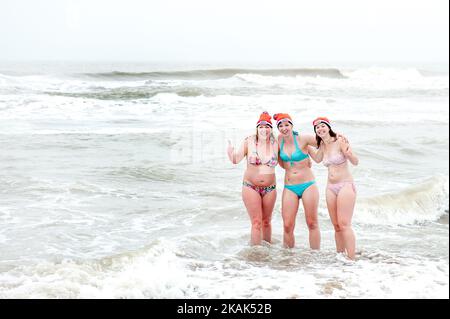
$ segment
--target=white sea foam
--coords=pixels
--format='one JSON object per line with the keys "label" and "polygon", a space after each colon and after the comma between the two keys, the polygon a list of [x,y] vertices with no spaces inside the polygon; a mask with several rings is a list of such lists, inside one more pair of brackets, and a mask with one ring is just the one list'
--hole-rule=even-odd
{"label": "white sea foam", "polygon": [[20,267],[0,274],[0,296],[4,298],[185,298],[440,298],[448,298],[448,265],[443,261],[425,262],[420,259],[382,253],[361,254],[358,261],[349,263],[338,255],[328,252],[317,253],[307,252],[302,254],[309,262],[300,266],[302,271],[293,271],[283,265],[295,262],[298,252],[287,253],[276,248],[254,247],[247,254],[248,262],[231,256],[224,260],[205,262],[187,258],[180,258],[183,254],[174,243],[166,240],[159,240],[146,249],[87,262],[63,261],[54,263],[50,262],[42,262],[32,266]]}

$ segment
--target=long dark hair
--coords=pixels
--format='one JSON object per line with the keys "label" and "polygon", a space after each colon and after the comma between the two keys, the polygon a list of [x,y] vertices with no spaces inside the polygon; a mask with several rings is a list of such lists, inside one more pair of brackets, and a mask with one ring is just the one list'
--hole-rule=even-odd
{"label": "long dark hair", "polygon": [[[322,141],[322,138],[317,135],[316,131],[316,127],[314,127],[314,131],[316,135],[317,148],[319,148]],[[327,123],[322,122],[318,124],[320,124],[322,123],[328,126],[329,130],[329,132],[330,136],[335,138],[337,135],[331,128]]]}

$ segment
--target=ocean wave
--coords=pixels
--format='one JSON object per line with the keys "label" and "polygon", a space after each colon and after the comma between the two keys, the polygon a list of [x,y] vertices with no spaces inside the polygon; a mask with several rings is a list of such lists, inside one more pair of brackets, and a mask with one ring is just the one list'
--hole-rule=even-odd
{"label": "ocean wave", "polygon": [[336,79],[398,81],[405,82],[439,79],[448,79],[448,74],[443,73],[429,72],[415,68],[381,67],[368,67],[352,69],[330,68],[263,68],[257,69],[243,68],[209,69],[195,70],[169,71],[133,72],[116,71],[100,73],[84,73],[79,75],[90,78],[112,80],[142,80],[146,79],[151,80],[206,80],[225,79],[245,75],[257,75],[269,77],[283,77],[294,78],[298,77]]}
{"label": "ocean wave", "polygon": [[48,91],[43,93],[52,96],[59,96],[75,98],[80,98],[104,100],[131,100],[148,99],[160,94],[175,94],[181,97],[196,97],[205,94],[205,92],[199,89],[193,88],[176,88],[168,89],[170,88],[163,89],[159,88],[139,87],[120,87],[122,88],[107,89],[90,92],[91,91],[83,92],[60,92],[56,91],[54,92]]}
{"label": "ocean wave", "polygon": [[120,100],[149,99],[160,93],[174,93],[182,97],[213,96],[228,94],[232,95],[247,96],[263,94],[301,94],[316,97],[324,96],[331,97],[337,96],[382,98],[389,97],[399,98],[410,96],[433,96],[444,97],[448,96],[449,84],[448,76],[424,76],[416,69],[384,68],[371,68],[351,70],[343,70],[336,68],[301,68],[297,69],[229,69],[147,72],[123,72],[87,73],[69,76],[65,75],[12,76],[0,75],[0,90],[7,93],[32,93],[79,98],[85,98],[105,100]]}
{"label": "ocean wave", "polygon": [[432,72],[411,67],[410,68],[394,67],[375,67],[347,68],[332,67],[328,68],[239,68],[205,69],[137,72],[119,71],[92,73],[50,74],[14,75],[0,73],[0,84],[8,82],[29,81],[35,81],[78,80],[84,81],[92,79],[96,81],[103,80],[108,81],[141,81],[148,80],[148,82],[166,80],[204,80],[225,79],[244,74],[257,75],[273,77],[299,77],[318,78],[341,79],[350,79],[367,80],[365,79],[408,81],[421,80],[446,79],[448,84],[448,73],[440,72]]}
{"label": "ocean wave", "polygon": [[215,69],[176,71],[144,72],[123,72],[117,71],[102,73],[86,73],[82,75],[93,78],[125,80],[124,79],[132,80],[147,79],[219,79],[230,78],[238,74],[255,74],[271,76],[289,76],[293,77],[298,76],[304,76],[315,77],[317,76],[333,78],[344,78],[344,76],[338,68],[320,68],[268,69],[248,69],[231,68],[227,69]]}
{"label": "ocean wave", "polygon": [[[419,255],[415,258],[375,251],[359,254],[361,259],[350,263],[340,256],[330,252],[318,252],[280,249],[271,247],[257,247],[245,248],[237,246],[234,253],[215,260],[205,260],[202,255],[198,256],[189,254],[174,240],[158,239],[141,249],[102,257],[94,260],[70,260],[44,261],[8,269],[0,274],[0,298],[184,298],[353,298],[448,298],[448,260],[428,260]],[[376,275],[367,276],[368,271]]]}
{"label": "ocean wave", "polygon": [[425,181],[421,183],[395,193],[388,193],[373,197],[362,198],[357,201],[354,218],[355,223],[368,224],[397,225],[404,225],[420,223],[430,221],[438,221],[442,215],[448,213],[449,187],[449,182],[448,177],[438,176]]}
{"label": "ocean wave", "polygon": [[5,273],[0,273],[0,298],[104,298],[182,298],[187,296],[183,289],[189,288],[189,283],[185,276],[182,262],[176,255],[176,250],[170,242],[156,241],[141,251],[131,252],[103,258],[95,261],[83,261],[65,260],[53,262],[41,262],[33,266],[24,266],[13,269]]}

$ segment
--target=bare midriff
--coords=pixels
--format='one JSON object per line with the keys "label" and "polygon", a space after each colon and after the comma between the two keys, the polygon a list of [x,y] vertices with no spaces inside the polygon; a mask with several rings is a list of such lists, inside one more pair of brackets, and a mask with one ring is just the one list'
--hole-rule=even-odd
{"label": "bare midriff", "polygon": [[333,183],[337,183],[345,181],[353,181],[353,178],[349,170],[348,165],[346,160],[344,163],[337,165],[330,165],[328,168],[328,182]]}
{"label": "bare midriff", "polygon": [[260,187],[269,186],[276,184],[275,168],[266,166],[268,165],[260,165],[256,166],[248,163],[246,170],[244,174],[244,180],[251,183],[256,186],[262,186]]}
{"label": "bare midriff", "polygon": [[295,162],[292,167],[289,162],[285,162],[285,179],[284,181],[286,185],[292,185],[299,184],[311,181],[315,179],[314,175],[309,165],[309,159],[306,159],[300,162]]}

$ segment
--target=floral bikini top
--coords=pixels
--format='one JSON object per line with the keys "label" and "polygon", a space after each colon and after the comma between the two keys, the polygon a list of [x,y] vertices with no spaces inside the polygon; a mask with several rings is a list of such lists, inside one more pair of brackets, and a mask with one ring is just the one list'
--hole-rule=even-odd
{"label": "floral bikini top", "polygon": [[[252,150],[252,154],[248,157],[248,161],[250,164],[257,165],[266,165],[270,167],[274,167],[277,165],[278,161],[278,156],[276,152],[274,151],[272,156],[267,162],[263,163],[257,151],[257,145],[256,138],[254,138],[254,149]],[[274,140],[271,136],[271,141],[272,147],[273,149],[274,141]]]}

